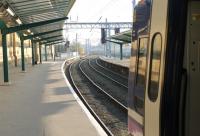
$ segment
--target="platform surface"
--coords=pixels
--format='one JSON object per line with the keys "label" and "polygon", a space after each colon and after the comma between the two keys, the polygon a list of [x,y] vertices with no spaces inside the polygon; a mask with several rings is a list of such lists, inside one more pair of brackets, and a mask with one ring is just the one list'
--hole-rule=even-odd
{"label": "platform surface", "polygon": [[12,70],[11,81],[11,86],[0,86],[0,135],[3,136],[98,136],[99,134],[95,128],[91,123],[87,116],[75,99],[69,89],[63,77],[61,70],[61,66],[62,62],[49,62],[39,65],[32,67],[27,68],[27,73],[22,73],[18,71],[20,69]]}
{"label": "platform surface", "polygon": [[130,64],[130,59],[125,58],[121,60],[118,58],[111,57],[110,59],[110,57],[100,56],[100,60],[101,59],[107,62],[115,64],[129,68]]}

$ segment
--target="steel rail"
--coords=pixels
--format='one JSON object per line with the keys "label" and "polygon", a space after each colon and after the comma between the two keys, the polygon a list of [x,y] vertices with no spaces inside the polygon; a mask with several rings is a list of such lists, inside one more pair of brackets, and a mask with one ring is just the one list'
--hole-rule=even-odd
{"label": "steel rail", "polygon": [[118,81],[117,81],[109,76],[106,75],[95,68],[91,65],[90,60],[89,58],[89,66],[98,73],[103,76],[118,84],[123,87],[127,89],[128,89],[128,86],[127,86],[123,84]]}
{"label": "steel rail", "polygon": [[116,104],[124,111],[127,112],[128,110],[128,108],[116,99],[112,96],[109,94],[98,85],[84,72],[81,66],[82,64],[85,60],[81,61],[79,64],[79,68],[83,74],[94,86],[98,88],[98,90],[99,90],[104,94]]}
{"label": "steel rail", "polygon": [[74,66],[74,62],[70,64],[69,67],[68,71],[69,73],[69,77],[71,81],[72,84],[71,84],[73,87],[75,91],[81,100],[84,104],[95,119],[103,129],[106,133],[108,136],[114,136],[113,134],[101,120],[91,107],[85,99],[78,88],[75,83],[71,72],[72,66],[73,64]]}
{"label": "steel rail", "polygon": [[96,58],[96,64],[100,67],[101,67],[106,70],[116,75],[117,75],[126,80],[127,80],[129,79],[125,77],[107,68],[101,65],[97,60]]}

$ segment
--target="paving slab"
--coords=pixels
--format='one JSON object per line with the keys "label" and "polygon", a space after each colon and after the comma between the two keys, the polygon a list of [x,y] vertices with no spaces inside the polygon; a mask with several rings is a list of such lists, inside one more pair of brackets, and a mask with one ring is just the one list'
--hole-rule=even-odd
{"label": "paving slab", "polygon": [[18,69],[12,70],[14,75],[11,75],[11,85],[7,86],[0,86],[0,135],[3,136],[99,136],[100,134],[94,126],[90,121],[84,110],[80,106],[77,101],[74,97],[65,81],[61,71],[61,66],[63,62],[59,61],[60,62],[49,62],[34,66],[35,67],[28,67],[26,73],[21,73]]}

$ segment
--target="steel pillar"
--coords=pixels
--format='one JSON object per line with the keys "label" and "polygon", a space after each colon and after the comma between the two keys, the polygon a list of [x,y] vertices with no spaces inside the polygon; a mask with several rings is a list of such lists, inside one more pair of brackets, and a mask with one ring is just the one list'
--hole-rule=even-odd
{"label": "steel pillar", "polygon": [[16,40],[15,33],[13,33],[13,53],[15,65],[16,68],[18,64],[18,62],[16,52]]}
{"label": "steel pillar", "polygon": [[24,49],[24,40],[23,39],[19,39],[21,40],[21,59],[22,71],[25,71],[25,62]]}
{"label": "steel pillar", "polygon": [[54,45],[54,54],[53,58],[54,56],[54,62],[55,60],[56,50]]}
{"label": "steel pillar", "polygon": [[32,39],[31,41],[32,53],[32,66],[36,65],[35,64],[35,58],[34,47],[34,43]]}
{"label": "steel pillar", "polygon": [[53,60],[53,50],[52,52],[53,48],[52,50],[52,45],[50,45],[51,57]]}
{"label": "steel pillar", "polygon": [[42,64],[42,59],[41,46],[43,45],[39,44],[39,54],[40,60],[40,64]]}
{"label": "steel pillar", "polygon": [[123,47],[122,49],[123,44],[120,44],[120,60],[124,59],[123,58]]}
{"label": "steel pillar", "polygon": [[45,61],[47,61],[47,46],[45,44]]}
{"label": "steel pillar", "polygon": [[3,54],[3,63],[4,77],[4,83],[8,83],[9,81],[9,77],[8,74],[9,76],[8,66],[8,62],[7,49],[7,45],[6,34],[2,34],[2,40]]}

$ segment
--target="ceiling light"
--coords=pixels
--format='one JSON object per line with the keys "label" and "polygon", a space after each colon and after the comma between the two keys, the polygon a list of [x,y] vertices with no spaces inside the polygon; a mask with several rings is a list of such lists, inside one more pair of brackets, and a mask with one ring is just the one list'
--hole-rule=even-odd
{"label": "ceiling light", "polygon": [[31,33],[31,30],[29,29],[26,31],[29,33]]}
{"label": "ceiling light", "polygon": [[8,7],[7,9],[6,9],[8,13],[12,16],[16,15],[15,14],[12,10],[12,9]]}
{"label": "ceiling light", "polygon": [[31,35],[34,35],[33,31],[32,33],[31,31]]}
{"label": "ceiling light", "polygon": [[19,24],[22,24],[21,20],[19,18],[15,21]]}

